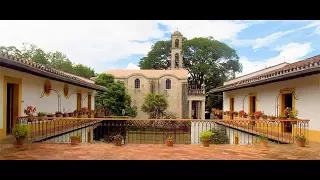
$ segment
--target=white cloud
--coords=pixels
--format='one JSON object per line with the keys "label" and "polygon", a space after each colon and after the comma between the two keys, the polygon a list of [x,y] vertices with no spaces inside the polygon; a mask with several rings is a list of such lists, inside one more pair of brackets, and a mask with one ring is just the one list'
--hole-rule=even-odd
{"label": "white cloud", "polygon": [[241,21],[224,21],[204,20],[161,20],[163,21],[158,21],[162,24],[168,26],[168,32],[173,32],[177,30],[177,29],[188,39],[196,37],[207,37],[211,36],[220,41],[223,40],[231,40],[236,38],[238,33],[245,29],[249,27],[250,23],[249,22]]}
{"label": "white cloud", "polygon": [[313,48],[312,50],[311,43],[309,42],[307,43],[291,43],[276,48],[273,50],[279,51],[279,55],[275,57],[261,61],[249,61],[247,57],[240,57],[239,61],[243,66],[243,72],[238,74],[237,73],[237,77],[250,73],[260,70],[266,67],[272,66],[284,62],[292,63],[302,59],[301,58],[305,56],[314,50]]}
{"label": "white cloud", "polygon": [[145,55],[150,49],[153,43],[149,39],[163,39],[166,32],[159,29],[159,22],[169,26],[170,33],[174,31],[176,27],[188,38],[203,36],[213,36],[216,40],[234,39],[238,33],[248,27],[249,22],[241,21],[176,21],[177,26],[174,26],[174,21],[158,21],[136,20],[124,21],[108,20],[82,21],[78,20],[74,21],[51,21],[40,20],[34,21],[30,20],[16,21],[0,20],[0,46],[15,46],[19,48],[22,46],[22,42],[34,43],[45,50],[54,51],[59,51],[64,53],[69,57],[71,61],[78,63],[82,63],[93,68],[98,72],[102,72],[109,68],[110,70],[110,63],[114,64],[118,61],[131,55],[138,54]]}
{"label": "white cloud", "polygon": [[274,42],[278,39],[285,35],[295,32],[297,31],[295,30],[288,30],[286,31],[282,31],[276,32],[262,38],[258,38],[254,40],[252,39],[251,41],[250,39],[236,40],[232,41],[231,44],[237,46],[252,46],[254,50],[264,47],[266,47]]}
{"label": "white cloud", "polygon": [[316,34],[320,34],[320,26],[318,26],[315,31],[314,33]]}
{"label": "white cloud", "polygon": [[313,20],[315,21],[310,21],[312,22],[307,25],[299,29],[303,30],[301,29],[306,29],[315,27],[320,26],[320,20]]}
{"label": "white cloud", "polygon": [[[101,66],[102,63],[115,62],[122,58],[125,58],[133,54],[145,54],[149,51],[152,44],[149,40],[151,38],[164,38],[164,33],[158,27],[157,21],[115,21],[111,20],[107,21],[45,21],[4,21],[0,21],[0,38],[1,40],[0,45],[8,46],[13,45],[18,47],[22,47],[22,42],[28,42],[33,43],[46,50],[54,51],[56,50],[65,53],[72,61],[85,64],[94,68],[98,71],[102,72],[109,65]],[[147,41],[142,43],[133,42],[137,40],[142,41]]]}
{"label": "white cloud", "polygon": [[267,45],[271,44],[281,37],[288,34],[295,32],[295,30],[290,30],[286,31],[281,31],[274,33],[271,34],[263,38],[259,38],[255,40],[255,45],[254,43],[253,49],[256,49],[267,46]]}
{"label": "white cloud", "polygon": [[131,62],[129,63],[128,64],[126,69],[140,69],[140,67]]}

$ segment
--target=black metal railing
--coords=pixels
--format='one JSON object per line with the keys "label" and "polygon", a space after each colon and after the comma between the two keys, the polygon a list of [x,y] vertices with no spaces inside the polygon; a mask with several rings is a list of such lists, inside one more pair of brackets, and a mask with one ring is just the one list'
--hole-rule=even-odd
{"label": "black metal railing", "polygon": [[28,124],[30,131],[30,136],[26,139],[30,142],[70,142],[70,136],[75,135],[79,135],[82,142],[95,143],[102,142],[109,143],[113,142],[115,136],[120,134],[123,138],[123,143],[128,144],[161,144],[165,143],[167,138],[173,136],[175,144],[200,144],[200,132],[211,130],[214,134],[211,139],[211,143],[216,144],[252,144],[258,142],[262,134],[269,139],[269,141],[277,143],[294,143],[296,135],[304,135],[308,143],[308,120],[248,120],[244,119],[234,120],[205,120],[183,119],[142,119],[108,118],[51,118],[45,117],[39,118],[21,117],[18,122]]}

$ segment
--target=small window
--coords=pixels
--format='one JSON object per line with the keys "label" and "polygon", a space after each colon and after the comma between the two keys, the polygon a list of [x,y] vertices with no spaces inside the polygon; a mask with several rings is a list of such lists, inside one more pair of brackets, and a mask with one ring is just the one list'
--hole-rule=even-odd
{"label": "small window", "polygon": [[135,88],[140,88],[140,80],[139,79],[135,79]]}
{"label": "small window", "polygon": [[166,81],[166,89],[171,89],[171,81],[172,80],[168,79]]}

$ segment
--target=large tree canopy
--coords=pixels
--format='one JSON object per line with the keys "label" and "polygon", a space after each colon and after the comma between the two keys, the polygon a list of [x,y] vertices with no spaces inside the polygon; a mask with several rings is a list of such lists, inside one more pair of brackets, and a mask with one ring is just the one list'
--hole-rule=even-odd
{"label": "large tree canopy", "polygon": [[38,63],[45,65],[50,66],[54,68],[65,72],[74,74],[82,77],[89,78],[94,77],[95,75],[95,71],[91,68],[82,64],[75,64],[70,61],[66,55],[62,53],[57,51],[55,52],[46,52],[42,49],[33,44],[23,43],[23,48],[19,49],[14,46],[10,46],[6,47],[4,46],[0,46],[0,51],[8,52],[8,54],[10,54],[20,58],[24,58],[29,59]]}
{"label": "large tree canopy", "polygon": [[120,82],[115,82],[114,78],[112,75],[108,75],[103,73],[96,78],[95,83],[102,86],[106,87],[106,92],[98,92],[95,97],[95,105],[97,109],[104,109],[106,113],[107,111],[112,113],[112,115],[121,116],[122,116],[122,109],[126,110],[125,111],[125,115],[132,116],[130,117],[135,117],[137,114],[137,108],[131,106],[131,97],[126,92],[126,90],[124,84]]}
{"label": "large tree canopy", "polygon": [[[190,75],[189,80],[189,85],[194,84],[199,88],[204,83],[206,88],[206,92],[215,87],[222,85],[224,81],[234,78],[236,73],[242,71],[242,66],[239,62],[239,58],[236,51],[224,43],[215,40],[211,37],[206,38],[195,38],[188,40],[184,37],[183,42],[183,48],[182,52],[184,68],[188,70]],[[171,51],[171,40],[166,41],[157,41],[152,47],[150,52],[144,57],[140,59],[139,65],[141,69],[170,69]],[[213,108],[217,104],[221,103],[221,98],[211,95],[207,99],[207,107]]]}

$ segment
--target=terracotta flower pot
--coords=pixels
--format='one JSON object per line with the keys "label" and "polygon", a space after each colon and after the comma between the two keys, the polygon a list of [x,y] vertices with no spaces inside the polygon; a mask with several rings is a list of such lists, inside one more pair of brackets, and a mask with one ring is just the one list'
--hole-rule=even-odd
{"label": "terracotta flower pot", "polygon": [[305,147],[306,140],[296,140],[296,143],[298,147]]}
{"label": "terracotta flower pot", "polygon": [[78,141],[80,140],[77,139],[71,139],[71,145],[78,145],[80,143]]}
{"label": "terracotta flower pot", "polygon": [[209,147],[209,144],[210,140],[202,140],[203,147]]}
{"label": "terracotta flower pot", "polygon": [[169,147],[173,147],[173,141],[169,140],[165,141],[167,142],[167,146]]}
{"label": "terracotta flower pot", "polygon": [[268,140],[262,139],[260,141],[260,145],[263,147],[268,147]]}
{"label": "terracotta flower pot", "polygon": [[23,145],[24,141],[25,141],[25,137],[18,137],[20,138],[16,138],[17,145]]}
{"label": "terracotta flower pot", "polygon": [[116,138],[115,141],[115,145],[117,146],[121,146],[122,140],[121,138]]}

